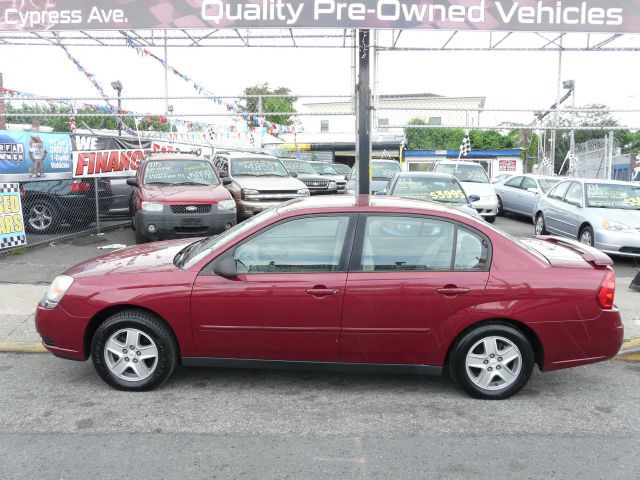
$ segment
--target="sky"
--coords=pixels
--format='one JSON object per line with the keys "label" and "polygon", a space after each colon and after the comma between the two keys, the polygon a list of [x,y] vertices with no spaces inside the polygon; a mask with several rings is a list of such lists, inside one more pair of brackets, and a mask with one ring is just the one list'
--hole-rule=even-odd
{"label": "sky", "polygon": [[[448,96],[486,96],[486,108],[520,108],[534,111],[548,107],[555,102],[558,71],[558,52],[380,52],[377,85],[380,94],[433,93]],[[240,48],[169,48],[168,63],[217,95],[240,95],[245,87],[266,82],[273,86],[285,86],[298,96],[313,95],[348,95],[352,93],[351,53],[348,49]],[[562,80],[572,79],[576,80],[576,105],[600,103],[616,108],[638,109],[638,114],[619,115],[627,125],[640,129],[640,97],[636,72],[638,53],[618,52],[564,52]],[[54,46],[30,47],[1,45],[0,50],[0,70],[4,75],[5,87],[41,95],[97,97],[97,92],[60,49]],[[109,83],[118,78],[124,85],[124,96],[164,96],[164,71],[161,65],[151,58],[141,57],[131,48],[70,47],[71,52],[108,92],[112,93]],[[164,112],[164,100],[141,102],[126,100],[123,108],[160,114]],[[206,111],[206,102],[171,100],[177,114],[184,114]],[[169,74],[169,90],[171,95],[195,95],[193,88],[178,77]],[[509,119],[526,122],[533,120],[530,114],[500,114],[484,113],[483,123]],[[162,48],[153,52],[162,56]]]}

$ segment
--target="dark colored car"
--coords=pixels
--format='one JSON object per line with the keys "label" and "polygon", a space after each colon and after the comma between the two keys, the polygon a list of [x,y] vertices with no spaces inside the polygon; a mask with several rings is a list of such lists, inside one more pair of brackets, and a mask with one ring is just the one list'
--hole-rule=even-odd
{"label": "dark colored car", "polygon": [[619,310],[614,305],[615,277],[609,256],[575,241],[543,236],[520,243],[484,222],[435,203],[400,198],[335,196],[294,200],[256,216],[217,237],[192,242],[180,240],[128,248],[81,263],[55,279],[36,311],[35,324],[46,348],[57,356],[84,361],[91,355],[96,370],[109,385],[122,390],[150,390],[167,380],[177,365],[255,368],[316,368],[397,373],[440,374],[448,370],[467,393],[479,398],[500,399],[514,394],[526,385],[536,363],[544,372],[611,359],[619,351],[624,333]]}
{"label": "dark colored car", "polygon": [[237,222],[235,201],[224,185],[229,181],[220,179],[211,162],[201,157],[181,154],[163,154],[149,157],[140,164],[136,178],[126,181],[134,187],[131,204],[137,244],[152,240],[217,234],[234,226]]}
{"label": "dark colored car", "polygon": [[[23,210],[25,227],[28,232],[36,234],[51,234],[57,231],[64,224],[75,226],[89,225],[96,220],[96,179],[91,178],[87,179],[60,179],[29,181],[22,182],[21,186],[24,192],[23,201]],[[98,210],[101,216],[109,213],[113,202],[113,197],[109,179],[98,179]]]}
{"label": "dark colored car", "polygon": [[296,178],[299,180],[309,189],[310,195],[337,194],[337,184],[335,181],[328,179],[317,173],[308,162],[299,160],[282,158],[281,161],[287,170],[291,173],[295,174]]}
{"label": "dark colored car", "polygon": [[346,189],[347,181],[344,175],[337,172],[330,164],[326,162],[316,161],[310,161],[308,162],[317,173],[321,175],[326,179],[336,182],[337,186],[338,193],[342,194],[346,193]]}
{"label": "dark colored car", "polygon": [[348,179],[352,169],[347,165],[340,163],[330,163],[331,167],[339,174],[345,176],[345,179]]}

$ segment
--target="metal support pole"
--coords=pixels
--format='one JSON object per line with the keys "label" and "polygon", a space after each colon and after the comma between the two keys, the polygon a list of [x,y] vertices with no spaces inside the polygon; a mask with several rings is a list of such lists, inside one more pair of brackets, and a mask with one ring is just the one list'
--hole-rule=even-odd
{"label": "metal support pole", "polygon": [[[0,99],[0,130],[5,130],[7,129],[5,113],[5,102],[3,98],[1,101]],[[4,96],[6,95],[4,91],[3,80],[3,75],[4,74],[0,73],[0,96]]]}
{"label": "metal support pole", "polygon": [[98,177],[95,177],[94,180],[95,205],[96,211],[96,221],[97,235],[100,235],[100,221],[99,200],[99,188]]}
{"label": "metal support pole", "polygon": [[[122,104],[121,93],[121,89],[119,89],[118,92],[118,115],[120,115]],[[121,137],[122,135],[122,122],[121,117],[118,117],[119,121],[118,122],[118,136]]]}
{"label": "metal support pole", "polygon": [[607,179],[612,180],[614,177],[613,164],[614,142],[614,135],[613,131],[609,131],[607,146],[608,162],[608,174]]}
{"label": "metal support pole", "polygon": [[165,94],[165,113],[168,114],[169,100],[168,71],[168,57],[167,32],[168,31],[164,30],[164,60]]}
{"label": "metal support pole", "polygon": [[370,69],[370,30],[358,30],[358,58],[359,74],[357,88],[357,152],[358,178],[358,193],[368,195],[370,191],[371,130],[371,104]]}
{"label": "metal support pole", "polygon": [[560,47],[558,53],[558,68],[557,91],[556,104],[555,108],[554,123],[554,128],[552,132],[550,151],[550,158],[551,162],[552,170],[555,174],[555,154],[556,146],[557,128],[559,124],[559,117],[558,110],[560,107],[560,98],[562,79],[561,81],[562,73],[562,57],[563,47],[562,49],[563,42],[561,37],[560,40]]}
{"label": "metal support pole", "polygon": [[574,80],[572,91],[572,117],[571,124],[572,128],[570,132],[570,152],[573,158],[575,154],[575,118],[576,114],[575,110],[576,106],[576,101],[575,82]]}

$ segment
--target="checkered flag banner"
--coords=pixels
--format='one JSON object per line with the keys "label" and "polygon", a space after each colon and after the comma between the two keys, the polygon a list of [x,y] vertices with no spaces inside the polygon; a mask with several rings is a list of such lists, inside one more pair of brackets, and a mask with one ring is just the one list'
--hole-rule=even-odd
{"label": "checkered flag banner", "polygon": [[26,233],[25,235],[20,196],[20,189],[18,183],[0,183],[0,201],[5,207],[0,215],[0,250],[3,249],[25,245],[27,244]]}
{"label": "checkered flag banner", "polygon": [[465,135],[462,142],[460,146],[460,152],[461,156],[465,156],[465,157],[470,153],[471,149],[471,145],[470,138],[469,134],[465,134]]}
{"label": "checkered flag banner", "polygon": [[551,166],[551,162],[550,158],[546,157],[544,157],[542,162],[543,166],[547,167]]}

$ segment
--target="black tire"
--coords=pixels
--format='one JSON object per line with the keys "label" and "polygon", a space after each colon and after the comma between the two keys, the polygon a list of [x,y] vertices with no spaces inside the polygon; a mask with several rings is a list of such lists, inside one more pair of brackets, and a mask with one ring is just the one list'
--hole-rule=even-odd
{"label": "black tire", "polygon": [[498,195],[498,203],[497,216],[501,217],[505,215],[504,209],[503,208],[503,204],[501,199]]}
{"label": "black tire", "polygon": [[[524,334],[517,329],[505,323],[497,322],[481,325],[465,333],[457,339],[452,348],[448,363],[449,373],[456,383],[468,394],[476,398],[490,400],[500,400],[508,398],[520,391],[528,382],[532,373],[535,360],[533,348]],[[472,348],[484,339],[489,339],[494,337],[499,337],[507,340],[517,347],[520,355],[518,360],[515,360],[508,365],[515,367],[519,361],[519,368],[512,382],[500,389],[500,385],[490,385],[488,389],[482,388],[471,379],[475,369],[467,371],[466,364],[467,354],[471,353]],[[497,366],[493,366],[494,370],[489,375],[492,381],[496,379],[496,383],[505,382],[499,376],[499,370]],[[498,361],[501,357],[497,357],[490,362]],[[482,373],[482,369],[478,369],[478,376]],[[499,341],[499,345],[506,345]]]}
{"label": "black tire", "polygon": [[491,224],[495,223],[496,219],[496,216],[486,216],[488,217],[484,217],[485,221],[486,221]]}
{"label": "black tire", "polygon": [[[149,391],[164,383],[172,374],[178,363],[178,346],[172,332],[164,322],[152,313],[141,310],[125,310],[110,317],[99,326],[92,339],[91,346],[91,356],[94,367],[102,379],[115,389],[126,391]],[[157,350],[157,360],[151,373],[147,378],[140,380],[133,379],[129,380],[120,378],[109,368],[105,346],[111,337],[118,332],[127,328],[139,331],[152,340]],[[123,360],[129,358],[124,356]]]}
{"label": "black tire", "polygon": [[581,229],[579,234],[578,236],[578,240],[582,243],[586,244],[592,247],[594,246],[594,233],[592,227],[588,226],[585,226],[585,227]]}
{"label": "black tire", "polygon": [[143,230],[139,228],[136,228],[135,223],[135,215],[132,219],[132,223],[135,234],[135,238],[136,244],[143,244],[148,242],[149,240],[145,235]]}
{"label": "black tire", "polygon": [[[50,234],[58,228],[62,219],[59,211],[55,204],[51,201],[46,199],[36,199],[28,202],[24,215],[24,222],[26,230],[31,233],[38,234]],[[45,216],[51,219],[45,218]]]}
{"label": "black tire", "polygon": [[536,217],[534,234],[539,235],[546,235],[549,233],[546,228],[546,225],[543,213],[540,212]]}

